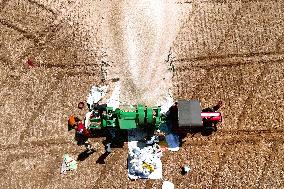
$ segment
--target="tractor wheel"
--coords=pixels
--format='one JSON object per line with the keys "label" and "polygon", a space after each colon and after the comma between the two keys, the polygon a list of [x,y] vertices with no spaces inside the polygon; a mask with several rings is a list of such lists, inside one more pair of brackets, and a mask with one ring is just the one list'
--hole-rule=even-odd
{"label": "tractor wheel", "polygon": [[204,127],[203,132],[202,130],[202,135],[208,136],[212,134],[214,130],[213,127]]}

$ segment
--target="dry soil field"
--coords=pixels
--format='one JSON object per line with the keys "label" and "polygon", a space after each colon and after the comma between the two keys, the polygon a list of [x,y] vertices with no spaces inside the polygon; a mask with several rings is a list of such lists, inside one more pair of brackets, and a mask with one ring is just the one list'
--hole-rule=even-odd
{"label": "dry soil field", "polygon": [[[72,112],[82,116],[86,112],[77,110],[77,102],[86,100],[90,87],[95,84],[100,84],[102,79],[120,77],[122,81],[122,99],[124,103],[141,101],[149,104],[166,94],[167,87],[171,88],[175,99],[200,99],[204,107],[214,104],[220,99],[226,104],[222,109],[224,122],[217,132],[210,136],[188,135],[180,151],[176,152],[166,152],[162,159],[164,179],[173,182],[177,188],[284,188],[284,60],[284,0],[154,0],[103,0],[0,0],[0,114],[2,118],[0,124],[0,188],[157,188],[161,188],[162,180],[148,180],[130,181],[127,177],[126,163],[127,147],[115,149],[106,159],[106,164],[95,164],[104,150],[102,144],[100,150],[80,163],[76,172],[71,172],[64,176],[60,175],[60,168],[63,154],[68,153],[77,157],[85,148],[76,146],[72,133],[67,132],[66,120]],[[186,162],[193,168],[190,173],[183,177],[179,172],[179,166]],[[26,62],[29,57],[36,67],[27,66]],[[173,72],[168,71],[168,66],[174,67]]]}

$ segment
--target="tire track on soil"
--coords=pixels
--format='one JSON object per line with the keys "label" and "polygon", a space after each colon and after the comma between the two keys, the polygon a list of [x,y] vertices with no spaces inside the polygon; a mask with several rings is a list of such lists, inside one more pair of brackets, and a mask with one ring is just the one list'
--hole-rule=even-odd
{"label": "tire track on soil", "polygon": [[[255,137],[259,136],[262,140],[264,138],[270,141],[276,141],[280,139],[284,140],[283,133],[284,135],[284,130],[280,130],[274,129],[270,130],[268,129],[266,130],[221,130],[217,131],[216,135],[211,137],[236,136],[238,136],[238,139],[229,139],[224,140],[216,138],[211,138],[214,139],[217,144],[231,144],[233,140],[234,141],[244,142],[242,143],[253,141],[251,140],[241,140]],[[64,145],[72,143],[72,141],[65,140],[51,139],[47,139],[49,140],[37,141],[33,141],[25,143],[22,143],[22,145],[10,144],[12,145],[0,145],[0,148],[3,152],[3,150],[14,149],[22,149],[23,145],[25,147],[41,147],[46,148],[60,145]],[[204,141],[200,141],[198,142],[192,141],[191,145],[201,145],[199,146],[206,145],[214,141],[210,139],[211,140]],[[274,136],[271,135],[277,135],[277,138],[273,139]],[[195,137],[196,140],[199,137]],[[188,139],[190,138],[189,136]]]}
{"label": "tire track on soil", "polygon": [[262,70],[260,74],[256,79],[257,83],[254,84],[245,101],[243,104],[243,106],[242,110],[239,115],[237,119],[237,123],[238,125],[242,125],[245,119],[243,115],[247,115],[248,117],[248,106],[252,107],[253,100],[255,97],[255,95],[258,90],[261,86],[261,84],[264,78],[269,72],[269,67],[265,66],[262,66]]}
{"label": "tire track on soil", "polygon": [[59,141],[55,139],[42,141],[38,141],[24,142],[24,137],[30,133],[28,132],[30,128],[31,127],[28,127],[33,125],[34,121],[42,112],[44,107],[48,101],[49,98],[51,97],[58,87],[58,85],[62,80],[65,77],[72,77],[78,75],[83,76],[81,75],[86,75],[93,76],[95,75],[87,72],[82,73],[80,71],[78,74],[74,74],[70,73],[65,70],[61,70],[63,71],[58,71],[58,73],[56,77],[56,80],[52,85],[49,90],[50,91],[46,93],[43,98],[39,103],[37,107],[34,111],[34,112],[30,118],[27,123],[27,127],[21,132],[19,140],[19,144],[1,145],[0,146],[1,150],[6,149],[13,148],[13,149],[17,148],[21,148],[23,146],[38,146],[45,147],[49,145],[53,145],[70,143],[70,141],[63,140],[58,142]]}
{"label": "tire track on soil", "polygon": [[[37,158],[39,157],[39,153],[44,151],[45,153],[45,155],[50,155],[52,154],[51,151],[54,153],[58,153],[62,152],[62,149],[58,148],[57,149],[53,149],[53,147],[60,145],[67,144],[67,142],[58,143],[53,143],[53,145],[47,145],[45,144],[47,148],[41,149],[43,148],[35,149],[37,147],[42,147],[42,144],[38,143],[41,145],[35,146],[25,146],[26,150],[19,146],[15,148],[10,148],[12,147],[6,148],[1,148],[1,151],[14,150],[14,152],[10,153],[9,154],[6,159],[5,162],[5,169],[1,169],[1,171],[3,171],[7,172],[8,169],[12,162],[17,161],[23,159]],[[75,148],[69,149],[69,153],[77,153],[82,150]],[[47,170],[47,174],[48,173],[53,172],[53,169],[49,172]],[[32,147],[35,150],[28,149],[28,148]],[[17,149],[22,150],[21,152],[17,151]],[[57,158],[58,161],[61,156]],[[55,165],[57,166],[57,164],[53,164]],[[57,167],[54,168],[55,170]]]}
{"label": "tire track on soil", "polygon": [[[36,51],[34,52],[41,51],[44,47],[44,46],[50,43],[52,43],[54,36],[56,36],[59,31],[63,28],[64,19],[68,13],[72,11],[76,6],[79,3],[77,2],[76,2],[66,10],[66,12],[61,14],[61,15],[56,14],[52,9],[49,10],[55,14],[53,14],[54,18],[53,19],[52,24],[51,24],[40,31],[35,32],[32,34],[32,37],[26,36],[25,35],[23,36],[29,39],[33,39],[34,43],[35,44],[31,46],[26,49],[19,58],[20,62],[22,60],[31,54],[31,52]],[[28,2],[37,4],[37,6],[43,8],[40,6],[42,6],[47,9],[50,9],[40,4],[32,0],[27,0]],[[23,30],[22,32],[27,33],[25,32],[28,32]]]}
{"label": "tire track on soil", "polygon": [[235,135],[248,134],[253,134],[257,135],[266,134],[283,134],[284,132],[284,130],[274,129],[257,130],[251,130],[240,129],[236,130],[224,130],[218,131],[218,133],[227,134]]}
{"label": "tire track on soil", "polygon": [[204,138],[196,137],[195,140],[187,140],[184,145],[197,146],[205,146],[211,143],[211,144],[222,145],[231,145],[243,143],[252,144],[256,144],[261,142],[264,140],[267,142],[271,142],[275,141],[284,142],[284,138],[283,136],[284,130],[270,130],[250,131],[241,130],[239,131],[217,131],[218,135],[213,136],[209,138],[205,138],[208,140],[204,140]]}
{"label": "tire track on soil", "polygon": [[16,149],[22,149],[24,147],[41,147],[45,148],[47,147],[51,147],[55,145],[64,145],[72,142],[70,141],[65,140],[51,139],[47,139],[49,140],[39,141],[41,140],[36,141],[26,142],[22,142],[22,144],[21,145],[17,144],[1,145],[0,144],[0,148],[1,150]]}
{"label": "tire track on soil", "polygon": [[262,188],[260,187],[263,182],[264,184],[264,180],[266,177],[267,173],[269,169],[269,168],[273,162],[272,160],[272,156],[273,157],[278,153],[273,153],[276,152],[278,150],[279,146],[278,144],[277,146],[277,142],[276,140],[272,147],[271,151],[268,158],[266,160],[265,164],[261,173],[260,179],[256,181],[258,182],[256,184],[257,188]]}
{"label": "tire track on soil", "polygon": [[231,148],[227,146],[225,152],[224,150],[224,154],[221,157],[219,161],[218,167],[214,175],[213,174],[213,178],[211,188],[218,188],[219,186],[219,179],[221,175],[220,173],[221,173],[223,167],[226,163],[227,161],[227,157],[233,152],[233,148]]}
{"label": "tire track on soil", "polygon": [[[207,70],[217,69],[228,68],[236,68],[242,66],[247,66],[250,64],[256,64],[266,66],[267,64],[271,65],[272,64],[283,64],[284,62],[284,57],[282,57],[275,60],[250,60],[244,61],[246,60],[233,61],[232,63],[228,63],[224,64],[223,63],[219,64],[219,62],[207,63],[207,65],[205,65],[202,63],[201,62],[198,66],[198,63],[188,62],[183,62],[179,65],[176,68],[177,71],[182,71],[183,68],[180,67],[186,67],[191,68],[189,67],[196,68]],[[224,62],[226,62],[225,60]]]}
{"label": "tire track on soil", "polygon": [[52,13],[54,15],[56,15],[55,11],[48,7],[44,5],[37,2],[38,1],[29,0],[25,0],[31,4],[33,4],[37,6],[37,7]]}
{"label": "tire track on soil", "polygon": [[183,29],[186,28],[187,28],[187,24],[193,20],[200,11],[202,8],[203,7],[199,6],[200,2],[194,1],[190,2],[192,5],[192,9],[189,14],[185,20],[181,25],[179,31],[177,33],[176,39],[175,37],[173,44],[174,43],[173,45],[177,45],[174,42],[177,41],[179,41],[178,38],[183,35]]}
{"label": "tire track on soil", "polygon": [[[245,15],[240,15],[249,8],[248,3],[243,3],[240,1],[241,6],[240,6],[238,10],[236,10],[235,15],[234,15],[232,20],[231,23],[233,24],[229,25],[229,26],[224,35],[224,37],[220,42],[217,48],[216,47],[216,52],[214,53],[219,54],[218,52],[219,52],[222,46],[227,40],[227,39],[230,35],[230,32],[234,30],[237,25],[237,21],[242,19],[244,16]],[[238,16],[240,16],[239,20],[238,17]],[[232,4],[228,5],[231,6],[231,5]],[[230,3],[232,3],[231,1]]]}
{"label": "tire track on soil", "polygon": [[[188,67],[183,65],[181,66],[175,65],[173,65],[177,67],[175,72],[174,73],[173,80],[173,85],[175,89],[174,93],[175,95],[173,96],[180,96],[180,94],[184,94],[186,95],[182,97],[186,99],[188,94],[185,94],[186,91],[187,93],[187,89],[185,89],[184,85],[186,85],[184,81],[190,81],[191,77],[190,75],[182,74],[181,73],[188,69],[189,70],[191,66],[189,65]],[[200,92],[203,85],[200,81],[196,86],[192,87],[195,88],[190,90],[194,91],[191,96],[190,98],[195,98],[196,94],[196,93]],[[205,69],[206,72],[202,78],[202,80],[208,79],[209,76],[208,76],[210,72],[209,71],[208,69]]]}
{"label": "tire track on soil", "polygon": [[[257,131],[241,130],[233,131],[228,130],[218,132],[227,136],[234,136],[232,135],[238,136],[238,138],[232,139],[216,139],[215,141],[211,140],[207,141],[199,141],[188,144],[191,146],[206,146],[210,143],[214,143],[216,145],[228,145],[228,146],[237,144],[242,143],[252,143],[254,145],[264,140],[272,142],[278,142],[279,144],[284,142],[283,136],[284,130],[261,130]],[[25,158],[34,158],[38,156],[37,152],[33,152],[27,151],[29,152],[23,152],[19,154],[10,154],[8,157],[6,162],[8,166],[14,161]],[[47,142],[44,143],[40,141],[35,142],[29,145],[33,146],[34,145],[38,147],[42,147],[43,146],[48,148],[43,150],[52,150],[51,148],[56,145],[56,146],[69,143],[71,142],[62,140],[61,142],[50,140],[48,144]],[[226,162],[226,158],[231,152],[232,148],[226,148],[230,150],[225,153],[222,157],[218,168],[219,172],[222,168],[222,167]],[[96,187],[106,176],[108,167],[106,165],[101,172],[100,176],[96,182]],[[53,176],[52,174],[57,167],[53,165],[46,174],[48,178],[46,182],[46,186]],[[217,170],[213,181],[212,186],[218,186],[218,181],[217,179],[220,174]],[[116,155],[111,157],[108,161],[112,161],[120,157],[120,153],[118,152],[114,154]],[[55,149],[56,152],[60,152],[62,149]],[[78,152],[78,149],[75,149],[74,152]],[[267,174],[264,171],[263,175]],[[274,136],[270,135],[274,133]],[[279,136],[275,136],[276,133]],[[6,172],[3,169],[2,172]]]}
{"label": "tire track on soil", "polygon": [[35,109],[33,114],[31,116],[27,123],[27,127],[21,132],[19,139],[19,145],[20,147],[23,143],[25,136],[29,136],[30,127],[28,126],[33,126],[34,124],[35,119],[41,114],[44,109],[43,108],[47,103],[49,98],[52,96],[55,91],[59,86],[58,85],[63,77],[63,73],[61,71],[56,77],[57,80],[53,83],[49,90],[49,93],[48,91],[40,102],[36,109]]}
{"label": "tire track on soil", "polygon": [[[239,53],[223,54],[219,55],[201,56],[193,58],[187,58],[175,59],[174,58],[173,63],[178,62],[199,62],[203,61],[207,63],[209,62],[207,61],[216,61],[216,60],[224,62],[228,62],[228,59],[232,59],[233,61],[238,63],[239,61],[235,59],[241,59],[241,58],[245,59],[251,58],[255,59],[263,57],[267,58],[271,58],[272,56],[276,56],[278,57],[282,55],[284,55],[284,51],[279,51],[281,52],[275,51],[269,51],[267,52],[262,52],[244,53]],[[269,61],[273,61],[271,60],[266,60]],[[282,60],[283,60],[282,56],[281,59]],[[252,60],[250,61],[254,61],[256,60]],[[279,57],[278,60],[280,59]],[[226,65],[225,63],[224,65]]]}
{"label": "tire track on soil", "polygon": [[25,38],[34,40],[34,41],[38,42],[38,37],[32,33],[25,30],[21,28],[14,23],[11,23],[11,21],[8,21],[4,19],[0,18],[0,24],[2,24],[2,25],[7,27],[8,28],[12,29],[18,32],[24,36]]}

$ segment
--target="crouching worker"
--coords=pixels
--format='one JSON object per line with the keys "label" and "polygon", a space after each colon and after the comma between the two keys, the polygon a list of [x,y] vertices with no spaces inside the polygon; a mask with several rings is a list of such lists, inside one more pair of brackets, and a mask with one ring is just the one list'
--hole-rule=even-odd
{"label": "crouching worker", "polygon": [[75,140],[77,141],[77,145],[80,145],[78,146],[84,145],[88,151],[93,151],[92,145],[88,142],[88,138],[92,137],[92,135],[89,130],[84,127],[84,125],[80,119],[72,115],[71,115],[68,120],[68,131],[75,129]]}

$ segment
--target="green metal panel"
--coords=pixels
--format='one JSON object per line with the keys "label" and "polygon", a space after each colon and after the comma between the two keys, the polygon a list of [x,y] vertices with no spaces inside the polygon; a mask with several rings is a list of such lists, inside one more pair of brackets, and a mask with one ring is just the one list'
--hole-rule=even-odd
{"label": "green metal panel", "polygon": [[113,111],[113,107],[106,107],[107,112],[112,111]]}
{"label": "green metal panel", "polygon": [[102,127],[106,127],[107,125],[107,121],[104,119],[102,119]]}
{"label": "green metal panel", "polygon": [[156,109],[157,114],[156,112],[155,123],[156,130],[160,125],[162,120],[161,121],[161,116],[160,111],[161,113],[161,109],[162,108],[158,107]]}
{"label": "green metal panel", "polygon": [[107,126],[110,127],[115,127],[115,121],[113,120],[107,120],[106,123],[107,121]]}
{"label": "green metal panel", "polygon": [[128,107],[123,108],[125,109],[120,110],[118,116],[119,120],[118,121],[120,130],[121,129],[132,129],[137,127],[137,117],[136,108]]}
{"label": "green metal panel", "polygon": [[119,119],[119,125],[120,129],[132,129],[137,128],[136,123],[136,121],[134,120],[129,120],[131,119],[127,120],[123,119]]}
{"label": "green metal panel", "polygon": [[101,119],[98,119],[94,118],[89,120],[91,121],[91,122],[89,127],[95,129],[100,129],[101,127]]}
{"label": "green metal panel", "polygon": [[153,109],[148,107],[146,111],[147,112],[146,115],[146,119],[148,124],[152,124],[153,122]]}
{"label": "green metal panel", "polygon": [[136,112],[122,112],[121,110],[119,117],[127,120],[135,120],[136,118],[136,114],[137,116]]}
{"label": "green metal panel", "polygon": [[94,117],[90,119],[90,123],[91,122],[89,127],[93,129],[100,129],[101,127],[101,121],[100,117],[99,119],[95,117]]}
{"label": "green metal panel", "polygon": [[106,121],[106,126],[109,127],[115,127],[115,125],[116,127],[115,122],[113,118],[114,110],[113,112],[113,107],[107,107],[106,110],[107,108],[107,113],[105,117]]}
{"label": "green metal panel", "polygon": [[144,125],[145,123],[145,107],[142,105],[140,104],[137,106],[138,120],[139,125]]}
{"label": "green metal panel", "polygon": [[100,122],[100,119],[94,117],[90,119],[90,122]]}
{"label": "green metal panel", "polygon": [[91,124],[89,127],[89,128],[94,129],[101,129],[101,126],[99,125]]}
{"label": "green metal panel", "polygon": [[119,115],[121,110],[118,108],[116,108],[114,112],[115,115]]}

